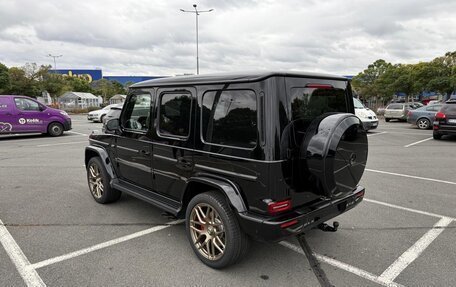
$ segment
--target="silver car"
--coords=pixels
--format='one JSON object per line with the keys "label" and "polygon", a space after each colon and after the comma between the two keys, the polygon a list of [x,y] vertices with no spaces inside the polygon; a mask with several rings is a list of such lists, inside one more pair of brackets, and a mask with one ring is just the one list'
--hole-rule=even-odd
{"label": "silver car", "polygon": [[412,110],[416,108],[414,104],[415,103],[392,103],[386,107],[384,114],[385,121],[388,122],[392,119],[396,119],[402,121],[406,121],[409,110]]}

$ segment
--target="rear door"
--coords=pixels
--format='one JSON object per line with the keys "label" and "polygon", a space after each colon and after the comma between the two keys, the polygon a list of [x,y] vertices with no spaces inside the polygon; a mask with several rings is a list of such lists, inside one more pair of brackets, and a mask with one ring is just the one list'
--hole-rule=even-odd
{"label": "rear door", "polygon": [[404,110],[404,105],[402,104],[390,104],[387,108],[386,113],[385,111],[385,116],[389,117],[398,118],[403,116]]}
{"label": "rear door", "polygon": [[156,131],[153,134],[154,147],[153,154],[154,180],[154,189],[158,192],[175,200],[180,200],[184,188],[188,178],[192,175],[194,168],[194,125],[195,121],[193,112],[195,108],[196,100],[196,89],[192,87],[176,88],[162,88],[158,89],[157,94],[156,114],[154,126]]}
{"label": "rear door", "polygon": [[350,86],[348,81],[344,81],[320,79],[290,78],[285,78],[288,97],[289,123],[284,129],[281,141],[281,148],[282,152],[287,158],[286,168],[283,169],[286,182],[292,187],[291,190],[297,193],[293,197],[293,201],[298,205],[319,199],[322,195],[322,190],[315,188],[312,182],[312,177],[309,171],[304,172],[298,159],[301,145],[305,138],[306,132],[313,121],[318,117],[327,113],[354,113],[354,104]]}

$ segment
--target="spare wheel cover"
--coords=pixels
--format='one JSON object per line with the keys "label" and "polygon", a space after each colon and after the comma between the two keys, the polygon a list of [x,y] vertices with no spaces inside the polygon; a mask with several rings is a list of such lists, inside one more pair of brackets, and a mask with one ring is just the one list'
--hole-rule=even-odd
{"label": "spare wheel cover", "polygon": [[314,119],[320,123],[315,123],[310,125],[300,149],[300,154],[301,168],[306,168],[301,172],[309,172],[314,176],[315,184],[325,196],[336,196],[351,191],[355,189],[361,178],[366,166],[368,150],[368,144],[366,132],[363,128],[360,120],[354,114],[338,113]]}

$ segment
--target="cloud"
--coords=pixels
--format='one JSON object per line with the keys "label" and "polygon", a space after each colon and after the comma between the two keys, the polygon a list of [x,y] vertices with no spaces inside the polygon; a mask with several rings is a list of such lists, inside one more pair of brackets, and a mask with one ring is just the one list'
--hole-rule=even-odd
{"label": "cloud", "polygon": [[[280,70],[302,70],[343,74],[355,74],[377,59],[382,58],[388,61],[409,63],[429,60],[455,48],[456,32],[449,28],[456,26],[452,11],[456,11],[456,2],[447,0],[437,1],[430,0],[376,1],[348,0],[312,1],[284,0],[280,1],[228,0],[214,1],[202,0],[197,3],[199,9],[215,9],[210,13],[202,13],[199,18],[199,47],[201,72],[209,72],[259,69]],[[1,0],[0,5],[0,61],[8,65],[22,65],[26,62],[35,62],[39,64],[52,64],[47,54],[64,54],[58,61],[58,68],[103,68],[104,74],[119,75],[169,75],[195,72],[195,14],[183,13],[178,9],[192,10],[193,0],[166,1],[126,0],[122,1],[108,0],[97,1],[81,0],[76,2],[53,0]]]}

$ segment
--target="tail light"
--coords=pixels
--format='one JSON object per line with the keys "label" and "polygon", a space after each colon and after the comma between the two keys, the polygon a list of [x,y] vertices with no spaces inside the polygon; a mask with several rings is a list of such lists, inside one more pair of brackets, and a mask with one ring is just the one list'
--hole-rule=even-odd
{"label": "tail light", "polygon": [[409,112],[408,110],[407,116],[409,117],[413,114],[411,110]]}
{"label": "tail light", "polygon": [[437,119],[445,119],[446,117],[446,115],[442,112],[437,112],[436,116],[434,117]]}
{"label": "tail light", "polygon": [[292,207],[291,200],[282,200],[284,201],[270,202],[268,204],[268,213],[272,215],[286,211],[291,209]]}

